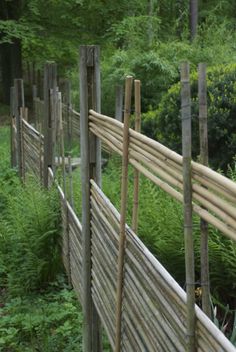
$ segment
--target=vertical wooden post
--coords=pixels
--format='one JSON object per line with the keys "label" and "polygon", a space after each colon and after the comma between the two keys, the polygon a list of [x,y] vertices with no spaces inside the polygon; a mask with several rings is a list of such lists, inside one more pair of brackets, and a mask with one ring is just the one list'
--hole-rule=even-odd
{"label": "vertical wooden post", "polygon": [[56,90],[57,83],[57,69],[56,64],[52,62],[45,63],[44,76],[44,128],[43,126],[44,134],[44,161],[43,170],[44,168],[43,177],[43,183],[44,187],[48,188],[48,168],[54,166],[53,153],[52,132],[53,124],[51,111],[50,96],[50,89]]}
{"label": "vertical wooden post", "polygon": [[124,257],[125,253],[126,233],[125,229],[126,223],[126,210],[127,204],[128,182],[128,158],[129,136],[129,125],[131,105],[131,101],[132,85],[133,79],[130,75],[126,78],[125,91],[125,101],[124,118],[123,141],[122,169],[121,201],[120,222],[119,252],[118,255],[117,291],[116,322],[116,333],[115,348],[115,352],[119,352],[121,343],[121,328],[122,306],[123,277]]}
{"label": "vertical wooden post", "polygon": [[66,115],[67,133],[67,144],[69,149],[71,149],[72,145],[72,130],[71,111],[71,85],[69,80],[68,79],[64,81],[64,85],[65,93],[64,100],[66,107]]}
{"label": "vertical wooden post", "polygon": [[40,134],[39,137],[39,172],[40,184],[43,184],[43,145],[44,141],[43,143],[42,132],[42,125],[40,122],[38,126]]}
{"label": "vertical wooden post", "polygon": [[35,123],[36,129],[38,128],[37,123],[36,108],[37,91],[37,86],[34,84],[32,87],[32,101],[33,113],[33,117],[34,121],[33,122]]}
{"label": "vertical wooden post", "polygon": [[117,84],[115,94],[116,94],[115,109],[115,117],[117,120],[122,122],[123,112],[123,86]]}
{"label": "vertical wooden post", "polygon": [[[23,127],[21,122],[22,133],[21,131],[21,133],[22,155],[21,159],[22,165],[21,169],[22,171],[22,179],[24,183],[25,181],[26,172],[25,157],[25,143],[24,132]],[[28,121],[28,109],[25,107],[21,107],[20,110],[20,115],[21,121],[22,123],[22,119],[25,119],[23,120]]]}
{"label": "vertical wooden post", "polygon": [[96,137],[91,133],[89,133],[89,109],[93,109],[100,112],[100,65],[99,63],[100,51],[98,46],[80,46],[80,126],[81,136],[80,140],[81,144],[81,170],[82,192],[82,221],[83,237],[82,256],[83,278],[83,310],[84,314],[83,335],[83,352],[96,352],[101,350],[101,335],[99,318],[93,302],[91,290],[92,286],[91,277],[92,266],[91,257],[91,236],[90,219],[91,215],[90,194],[90,179],[94,179],[99,186],[101,185],[101,148],[100,143]]}
{"label": "vertical wooden post", "polygon": [[73,180],[72,167],[72,163],[71,156],[69,153],[68,158],[68,166],[69,180],[69,184],[70,194],[69,199],[71,207],[74,209],[74,205],[73,188]]}
{"label": "vertical wooden post", "polygon": [[[139,197],[139,171],[136,169],[134,169],[134,186],[133,205],[132,224],[132,228],[135,233],[137,234],[138,226],[138,217]],[[134,81],[135,93],[135,130],[138,132],[142,131],[141,130],[141,104],[140,87],[140,83],[139,79]]]}
{"label": "vertical wooden post", "polygon": [[[199,126],[200,148],[200,162],[204,165],[208,166],[208,137],[207,114],[207,94],[206,71],[206,64],[200,63],[198,67],[198,76],[199,74],[198,83],[199,109]],[[209,270],[208,251],[208,224],[205,220],[201,219],[200,223],[201,235],[201,276],[202,298],[202,309],[207,316],[211,318],[210,290]]]}
{"label": "vertical wooden post", "polygon": [[43,99],[43,94],[42,90],[43,92],[42,86],[43,84],[42,83],[43,79],[41,71],[38,68],[37,73],[37,78],[36,76],[37,85],[37,95],[39,99]]}
{"label": "vertical wooden post", "polygon": [[13,168],[17,166],[16,154],[15,141],[15,102],[15,87],[11,87],[10,94],[10,108],[11,126],[11,137],[10,135],[11,141],[11,167]]}
{"label": "vertical wooden post", "polygon": [[185,248],[185,259],[186,281],[187,303],[187,351],[191,352],[195,351],[195,285],[194,262],[194,247],[192,221],[192,188],[191,165],[191,104],[190,91],[189,68],[189,63],[182,63],[181,68],[181,104],[182,126],[182,141],[183,163],[183,183],[184,205],[184,226]]}
{"label": "vertical wooden post", "polygon": [[20,108],[25,106],[24,99],[24,91],[23,80],[21,79],[16,79],[14,80],[15,92],[15,115],[16,119],[17,135],[17,163],[18,167],[19,175],[22,179],[23,175],[22,152],[22,117],[21,115]]}
{"label": "vertical wooden post", "polygon": [[60,100],[59,109],[59,130],[60,142],[60,146],[59,150],[60,152],[58,157],[58,161],[59,165],[61,161],[62,164],[62,168],[63,186],[63,191],[66,198],[66,180],[65,161],[65,157],[64,138],[64,130],[62,114],[62,106],[61,97],[61,93],[60,94],[59,92],[60,96],[59,102]]}

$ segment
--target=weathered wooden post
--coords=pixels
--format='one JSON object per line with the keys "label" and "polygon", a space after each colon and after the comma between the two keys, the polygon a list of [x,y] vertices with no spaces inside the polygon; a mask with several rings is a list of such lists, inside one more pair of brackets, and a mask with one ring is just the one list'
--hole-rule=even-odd
{"label": "weathered wooden post", "polygon": [[74,209],[74,203],[73,186],[73,182],[72,165],[71,154],[69,154],[68,157],[68,166],[69,182],[69,187],[70,191],[69,195],[69,199],[71,207]]}
{"label": "weathered wooden post", "polygon": [[63,191],[65,195],[65,199],[66,197],[66,178],[65,161],[65,157],[64,138],[64,130],[62,114],[62,108],[61,93],[59,93],[60,95],[59,114],[59,132],[60,146],[59,150],[58,163],[62,165],[62,169],[63,185]]}
{"label": "weathered wooden post", "polygon": [[[199,126],[200,148],[200,161],[203,165],[208,166],[208,137],[207,114],[207,94],[206,71],[206,64],[200,63],[198,67],[198,85],[199,107]],[[211,318],[210,290],[209,270],[208,251],[208,224],[205,220],[201,219],[200,223],[201,235],[201,276],[202,298],[202,309],[207,316]]]}
{"label": "weathered wooden post", "polygon": [[22,179],[23,175],[23,168],[22,149],[22,118],[20,109],[25,107],[24,98],[24,91],[23,80],[21,79],[15,79],[14,81],[15,101],[15,116],[16,120],[17,136],[17,163],[19,174],[19,175]]}
{"label": "weathered wooden post", "polygon": [[71,149],[72,145],[72,130],[71,111],[71,85],[69,80],[67,78],[64,82],[64,89],[65,93],[64,98],[64,102],[66,106],[66,116],[67,134],[67,144],[69,149]]}
{"label": "weathered wooden post", "polygon": [[101,145],[96,136],[89,132],[89,109],[93,109],[100,113],[100,65],[99,60],[100,54],[100,50],[98,46],[80,46],[80,126],[81,136],[80,140],[81,144],[81,170],[82,192],[82,231],[83,235],[82,244],[83,291],[82,296],[84,318],[83,331],[83,352],[90,352],[101,351],[101,335],[99,318],[92,299],[91,288],[92,290],[91,273],[92,268],[91,257],[91,234],[90,221],[91,215],[90,192],[90,179],[94,179],[99,186],[101,185]]}
{"label": "weathered wooden post", "polygon": [[125,101],[124,118],[123,141],[122,169],[121,201],[120,220],[120,226],[119,249],[118,258],[117,281],[117,291],[116,314],[116,333],[115,348],[115,352],[119,352],[121,345],[121,329],[122,307],[123,278],[124,262],[125,251],[126,237],[126,212],[127,206],[128,184],[128,162],[129,152],[128,154],[129,146],[129,124],[131,109],[131,101],[132,85],[133,79],[130,75],[126,78],[125,91]]}
{"label": "weathered wooden post", "polygon": [[191,97],[190,90],[189,67],[189,63],[182,63],[181,68],[181,105],[182,127],[182,142],[183,164],[183,186],[184,208],[184,226],[185,248],[185,261],[186,281],[187,303],[187,351],[191,352],[195,351],[195,284],[194,261],[194,243],[193,238],[192,215],[192,187],[191,164]]}
{"label": "weathered wooden post", "polygon": [[122,122],[123,116],[123,86],[119,85],[116,86],[115,95],[115,99],[116,97],[115,104],[115,117],[117,120]]}
{"label": "weathered wooden post", "polygon": [[50,167],[54,170],[53,142],[53,124],[50,100],[50,90],[56,91],[57,81],[57,68],[55,62],[49,62],[45,64],[44,73],[44,124],[43,128],[44,134],[44,152],[43,175],[43,183],[44,187],[48,188],[48,168]]}
{"label": "weathered wooden post", "polygon": [[38,123],[37,119],[36,108],[37,90],[37,86],[35,83],[32,87],[32,101],[33,113],[33,117],[34,121],[33,122],[35,123],[36,129],[38,128],[37,121]]}
{"label": "weathered wooden post", "polygon": [[17,166],[16,152],[15,141],[15,87],[13,86],[10,91],[10,109],[11,127],[11,133],[10,137],[11,141],[11,167],[13,168]]}

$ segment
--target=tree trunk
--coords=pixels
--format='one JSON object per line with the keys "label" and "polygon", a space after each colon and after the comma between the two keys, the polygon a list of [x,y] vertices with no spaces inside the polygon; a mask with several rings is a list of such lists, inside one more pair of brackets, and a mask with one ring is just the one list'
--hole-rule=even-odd
{"label": "tree trunk", "polygon": [[2,86],[2,102],[9,105],[10,101],[10,87],[13,86],[13,80],[16,78],[22,78],[22,64],[21,43],[19,40],[15,40],[12,44],[6,43],[0,45],[1,59],[1,64]]}
{"label": "tree trunk", "polygon": [[197,32],[198,18],[198,0],[190,0],[190,36],[191,42],[193,41],[196,36]]}
{"label": "tree trunk", "polygon": [[[0,60],[1,80],[2,90],[1,88],[2,95],[1,100],[6,104],[10,104],[10,88],[13,84],[13,78],[22,78],[22,64],[21,41],[18,39],[12,38],[12,43],[0,43]],[[4,1],[0,2],[0,20],[17,20],[20,18],[22,10],[23,2],[22,0],[16,0],[14,1]],[[0,37],[0,41],[3,37],[4,40],[3,33]]]}

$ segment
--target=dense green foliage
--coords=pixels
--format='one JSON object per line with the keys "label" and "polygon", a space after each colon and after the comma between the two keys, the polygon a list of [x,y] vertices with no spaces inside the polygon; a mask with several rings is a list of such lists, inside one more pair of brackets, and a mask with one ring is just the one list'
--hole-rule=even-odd
{"label": "dense green foliage", "polygon": [[[48,193],[40,189],[38,184],[31,180],[25,187],[19,180],[16,171],[9,168],[9,128],[0,127],[0,151],[1,155],[0,164],[0,318],[0,350],[4,352],[65,351],[81,351],[81,328],[82,320],[81,309],[73,293],[65,283],[63,276],[60,254],[58,199],[54,190]],[[53,284],[50,280],[54,280]]]}
{"label": "dense green foliage", "polygon": [[59,225],[59,218],[58,199],[55,192],[51,191],[50,193],[43,191],[35,181],[28,182],[25,186],[18,185],[13,194],[8,196],[6,208],[3,214],[4,216],[0,223],[1,260],[4,264],[4,268],[6,273],[6,285],[10,292],[24,293],[30,291],[39,289],[48,284],[48,282],[55,280],[56,276],[61,269],[60,266]]}
{"label": "dense green foliage", "polygon": [[9,128],[1,128],[1,152],[2,158],[0,164],[0,242],[0,269],[1,281],[8,290],[10,294],[19,294],[39,289],[46,285],[56,277],[57,273],[61,271],[60,262],[60,241],[59,210],[57,194],[53,189],[49,193],[41,189],[35,180],[29,180],[24,186],[19,180],[17,176],[16,171],[9,168]]}
{"label": "dense green foliage", "polygon": [[81,309],[73,292],[69,290],[67,286],[62,282],[60,283],[51,284],[49,289],[36,295],[32,295],[20,297],[20,296],[12,298],[0,306],[0,350],[3,352],[30,352],[39,351],[43,352],[60,351],[77,352],[82,350],[82,337],[81,333],[82,325],[82,320]]}
{"label": "dense green foliage", "polygon": [[[209,160],[211,165],[216,168],[227,169],[227,165],[233,162],[233,158],[236,154],[236,123],[235,119],[236,107],[236,64],[222,66],[224,65],[214,67],[208,70],[207,76],[208,96],[208,127],[209,149]],[[178,83],[171,87],[163,97],[157,110],[146,113],[143,117],[143,130],[154,138],[156,138],[162,143],[180,153],[182,149],[181,128],[180,84]],[[198,108],[198,90],[197,73],[193,73],[191,77],[192,115],[192,138],[193,142],[192,146],[193,154],[195,158],[199,155],[199,131]]]}

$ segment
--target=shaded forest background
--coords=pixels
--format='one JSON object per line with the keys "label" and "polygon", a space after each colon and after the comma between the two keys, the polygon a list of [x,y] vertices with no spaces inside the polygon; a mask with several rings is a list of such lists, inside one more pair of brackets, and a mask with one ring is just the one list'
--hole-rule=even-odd
{"label": "shaded forest background", "polygon": [[[183,59],[191,62],[192,72],[196,71],[198,62],[206,62],[211,72],[209,77],[211,86],[215,71],[218,79],[208,97],[209,105],[215,106],[217,101],[217,111],[222,113],[210,112],[209,118],[213,114],[212,122],[213,136],[218,125],[218,135],[213,141],[214,145],[224,143],[227,149],[233,149],[222,164],[221,155],[217,155],[216,160],[212,160],[212,166],[225,169],[236,153],[236,123],[232,117],[236,111],[235,99],[236,93],[236,69],[233,65],[236,61],[236,2],[227,0],[132,0],[128,1],[88,0],[3,0],[0,4],[0,84],[0,101],[8,105],[10,88],[13,78],[24,77],[29,84],[27,95],[32,94],[32,84],[39,80],[39,72],[47,59],[57,61],[59,77],[71,79],[72,84],[73,102],[78,109],[78,51],[79,45],[97,44],[101,46],[102,58],[102,112],[113,116],[115,107],[115,87],[123,82],[125,75],[130,74],[142,81],[142,102],[143,120],[143,132],[159,140],[179,152],[179,141],[175,137],[179,130],[175,126],[179,113],[178,88],[174,94],[168,92],[170,88],[179,81],[179,64]],[[169,129],[165,129],[167,122],[165,117],[170,116]],[[169,140],[170,130],[175,133],[174,140]],[[216,85],[220,78],[223,83],[221,88]],[[225,86],[230,86],[230,98],[227,90]],[[214,159],[215,149],[211,153]],[[167,101],[170,108],[166,109]],[[193,148],[198,150],[198,144]],[[229,130],[231,134],[228,138]]]}

